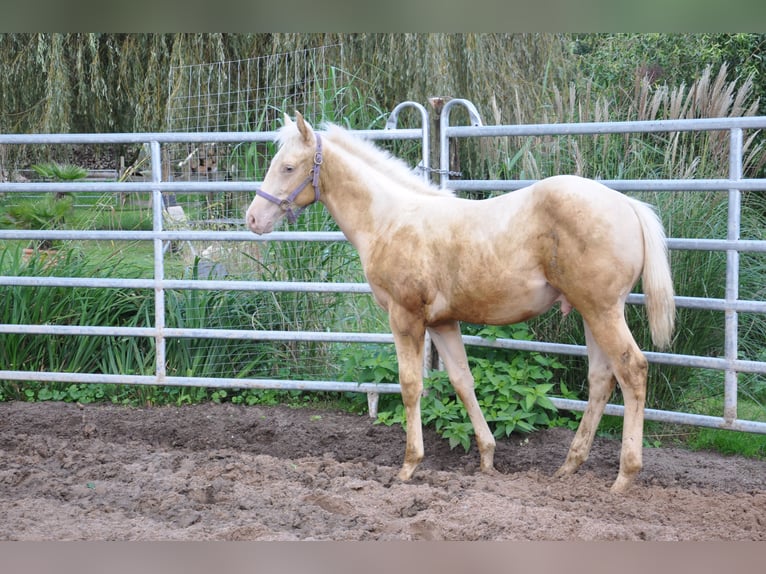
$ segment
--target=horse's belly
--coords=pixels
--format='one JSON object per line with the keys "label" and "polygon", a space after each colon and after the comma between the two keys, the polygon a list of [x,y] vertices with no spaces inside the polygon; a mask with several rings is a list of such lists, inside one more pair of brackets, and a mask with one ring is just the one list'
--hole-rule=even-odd
{"label": "horse's belly", "polygon": [[473,318],[468,316],[458,319],[462,321],[487,324],[501,325],[517,323],[533,318],[543,313],[552,307],[556,299],[547,299],[543,302],[535,301],[518,301],[508,305],[488,306],[483,312],[470,314]]}
{"label": "horse's belly", "polygon": [[489,324],[509,324],[521,322],[541,314],[550,309],[560,296],[560,292],[544,281],[532,281],[514,287],[506,286],[506,289],[494,289],[488,290],[478,289],[449,296],[439,293],[426,308],[426,319],[432,323],[447,320],[455,320],[467,322]]}

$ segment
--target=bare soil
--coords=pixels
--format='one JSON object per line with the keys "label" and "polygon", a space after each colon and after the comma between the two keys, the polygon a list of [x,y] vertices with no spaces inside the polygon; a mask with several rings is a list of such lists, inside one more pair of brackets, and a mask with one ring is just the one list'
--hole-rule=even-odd
{"label": "bare soil", "polygon": [[572,434],[570,430],[556,429],[499,440],[496,456],[497,477],[479,473],[477,451],[450,450],[445,440],[426,430],[426,458],[411,482],[404,483],[395,478],[403,456],[405,438],[403,429],[376,424],[367,416],[318,410],[209,404],[176,408],[128,408],[116,406],[10,402],[0,404],[0,540],[625,540],[766,540],[766,461],[672,448],[646,448],[643,469],[635,486],[625,495],[610,494],[609,487],[617,472],[619,441],[598,438],[585,466],[575,476],[557,480],[551,476],[564,459]]}

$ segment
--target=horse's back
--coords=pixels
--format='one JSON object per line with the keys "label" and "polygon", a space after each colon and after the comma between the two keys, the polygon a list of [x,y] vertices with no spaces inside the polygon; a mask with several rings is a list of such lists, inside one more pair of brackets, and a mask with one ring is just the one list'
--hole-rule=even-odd
{"label": "horse's back", "polygon": [[573,175],[557,175],[540,180],[527,188],[540,208],[563,209],[567,212],[580,212],[588,206],[595,208],[592,213],[585,213],[585,215],[591,215],[597,218],[611,218],[629,213],[631,199],[623,194],[595,180]]}

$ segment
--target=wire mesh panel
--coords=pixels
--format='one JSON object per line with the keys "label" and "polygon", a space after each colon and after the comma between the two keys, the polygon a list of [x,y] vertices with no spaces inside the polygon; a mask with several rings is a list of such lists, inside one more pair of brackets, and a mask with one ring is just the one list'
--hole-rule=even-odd
{"label": "wire mesh panel", "polygon": [[[287,334],[301,332],[324,333],[340,332],[351,333],[387,332],[386,316],[367,293],[270,289],[258,290],[224,290],[212,288],[168,290],[166,312],[168,328],[240,331]],[[172,376],[282,378],[308,380],[334,379],[341,376],[342,357],[349,344],[323,340],[284,339],[246,340],[227,338],[171,338],[168,348],[168,374]],[[273,283],[281,282],[299,285],[309,283],[364,283],[364,278],[358,256],[352,246],[344,241],[297,241],[227,242],[212,243],[185,269],[175,271],[185,278],[204,283],[209,280],[231,280]],[[201,359],[191,374],[174,369],[175,360],[180,365],[188,365],[187,356]]]}
{"label": "wire mesh panel", "polygon": [[[349,89],[354,80],[344,69],[342,44],[239,60],[172,67],[169,77],[168,130],[172,132],[271,132],[281,127],[283,114],[299,111],[314,124],[324,120],[342,122]],[[379,313],[371,311],[370,295],[356,294],[291,292],[191,291],[170,291],[168,302],[168,326],[269,331],[360,331],[380,322]],[[177,271],[183,278],[267,281],[364,281],[357,257],[350,245],[343,243],[174,241],[169,256],[185,262]],[[194,375],[272,377],[287,376],[302,378],[324,378],[331,374],[333,343],[306,341],[262,342],[183,338],[172,340],[168,348],[169,359],[185,354],[205,357],[205,362],[196,367]],[[261,181],[276,148],[272,142],[215,143],[202,141],[191,144],[163,146],[167,171],[162,178],[175,181]],[[241,230],[243,213],[252,198],[250,193],[177,194],[170,198],[166,227],[181,229]],[[319,206],[305,214],[301,226],[315,230],[336,230],[335,224]],[[359,317],[372,316],[371,322]]]}
{"label": "wire mesh panel", "polygon": [[[194,133],[227,132],[271,132],[281,127],[283,114],[300,111],[312,122],[342,120],[347,89],[354,81],[344,68],[342,44],[268,55],[248,59],[171,67],[170,71],[167,121],[168,131]],[[168,144],[163,146],[164,180],[183,181],[261,181],[276,150],[272,141],[229,143],[203,141],[185,144]],[[207,192],[203,193],[181,193],[165,197],[170,208],[165,223],[167,228],[218,230],[242,229],[243,214],[252,197],[249,193]],[[176,242],[171,246],[185,261],[188,269],[199,258],[203,262],[193,270],[202,278],[247,278],[268,268],[263,258],[278,246],[222,242]],[[287,253],[282,255],[277,267],[280,275],[286,274],[291,266]],[[329,221],[310,223],[310,229],[335,228]]]}
{"label": "wire mesh panel", "polygon": [[[207,132],[272,131],[280,128],[283,113],[300,111],[311,121],[338,120],[339,102],[353,78],[344,70],[342,44],[284,53],[275,54],[249,59],[172,67],[169,75],[168,130],[172,132]],[[202,142],[170,148],[171,176],[176,179],[223,179],[239,181],[263,178],[272,144],[215,144]]]}
{"label": "wire mesh panel", "polygon": [[170,131],[269,131],[277,128],[281,120],[281,112],[285,107],[298,106],[305,111],[307,116],[320,117],[324,107],[344,81],[342,45],[338,44],[291,52],[274,54],[242,60],[197,64],[171,67],[169,76],[170,92],[168,111],[168,126]]}

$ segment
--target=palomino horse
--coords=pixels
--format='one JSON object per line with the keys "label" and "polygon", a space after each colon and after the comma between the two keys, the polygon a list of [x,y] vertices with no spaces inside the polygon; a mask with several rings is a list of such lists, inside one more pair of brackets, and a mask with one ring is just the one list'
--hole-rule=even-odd
{"label": "palomino horse", "polygon": [[611,491],[624,492],[642,467],[642,439],[648,363],[629,330],[624,315],[625,298],[642,275],[652,339],[659,348],[669,344],[676,316],[664,229],[651,207],[591,180],[573,176],[555,176],[505,195],[483,200],[464,200],[426,183],[397,158],[335,125],[318,134],[298,113],[295,123],[288,116],[278,136],[280,147],[245,217],[249,228],[257,234],[269,233],[284,214],[293,222],[302,209],[316,200],[324,204],[358,253],[375,299],[388,313],[398,359],[402,397],[406,410],[406,451],[399,478],[409,480],[424,454],[420,406],[425,331],[429,331],[474,427],[483,472],[492,473],[495,442],[477,401],[458,322],[509,324],[537,316],[559,302],[564,313],[576,308],[584,319],[589,366],[589,398],[582,420],[557,476],[572,474],[587,459],[606,402],[618,382],[623,392],[625,408],[619,472]]}

